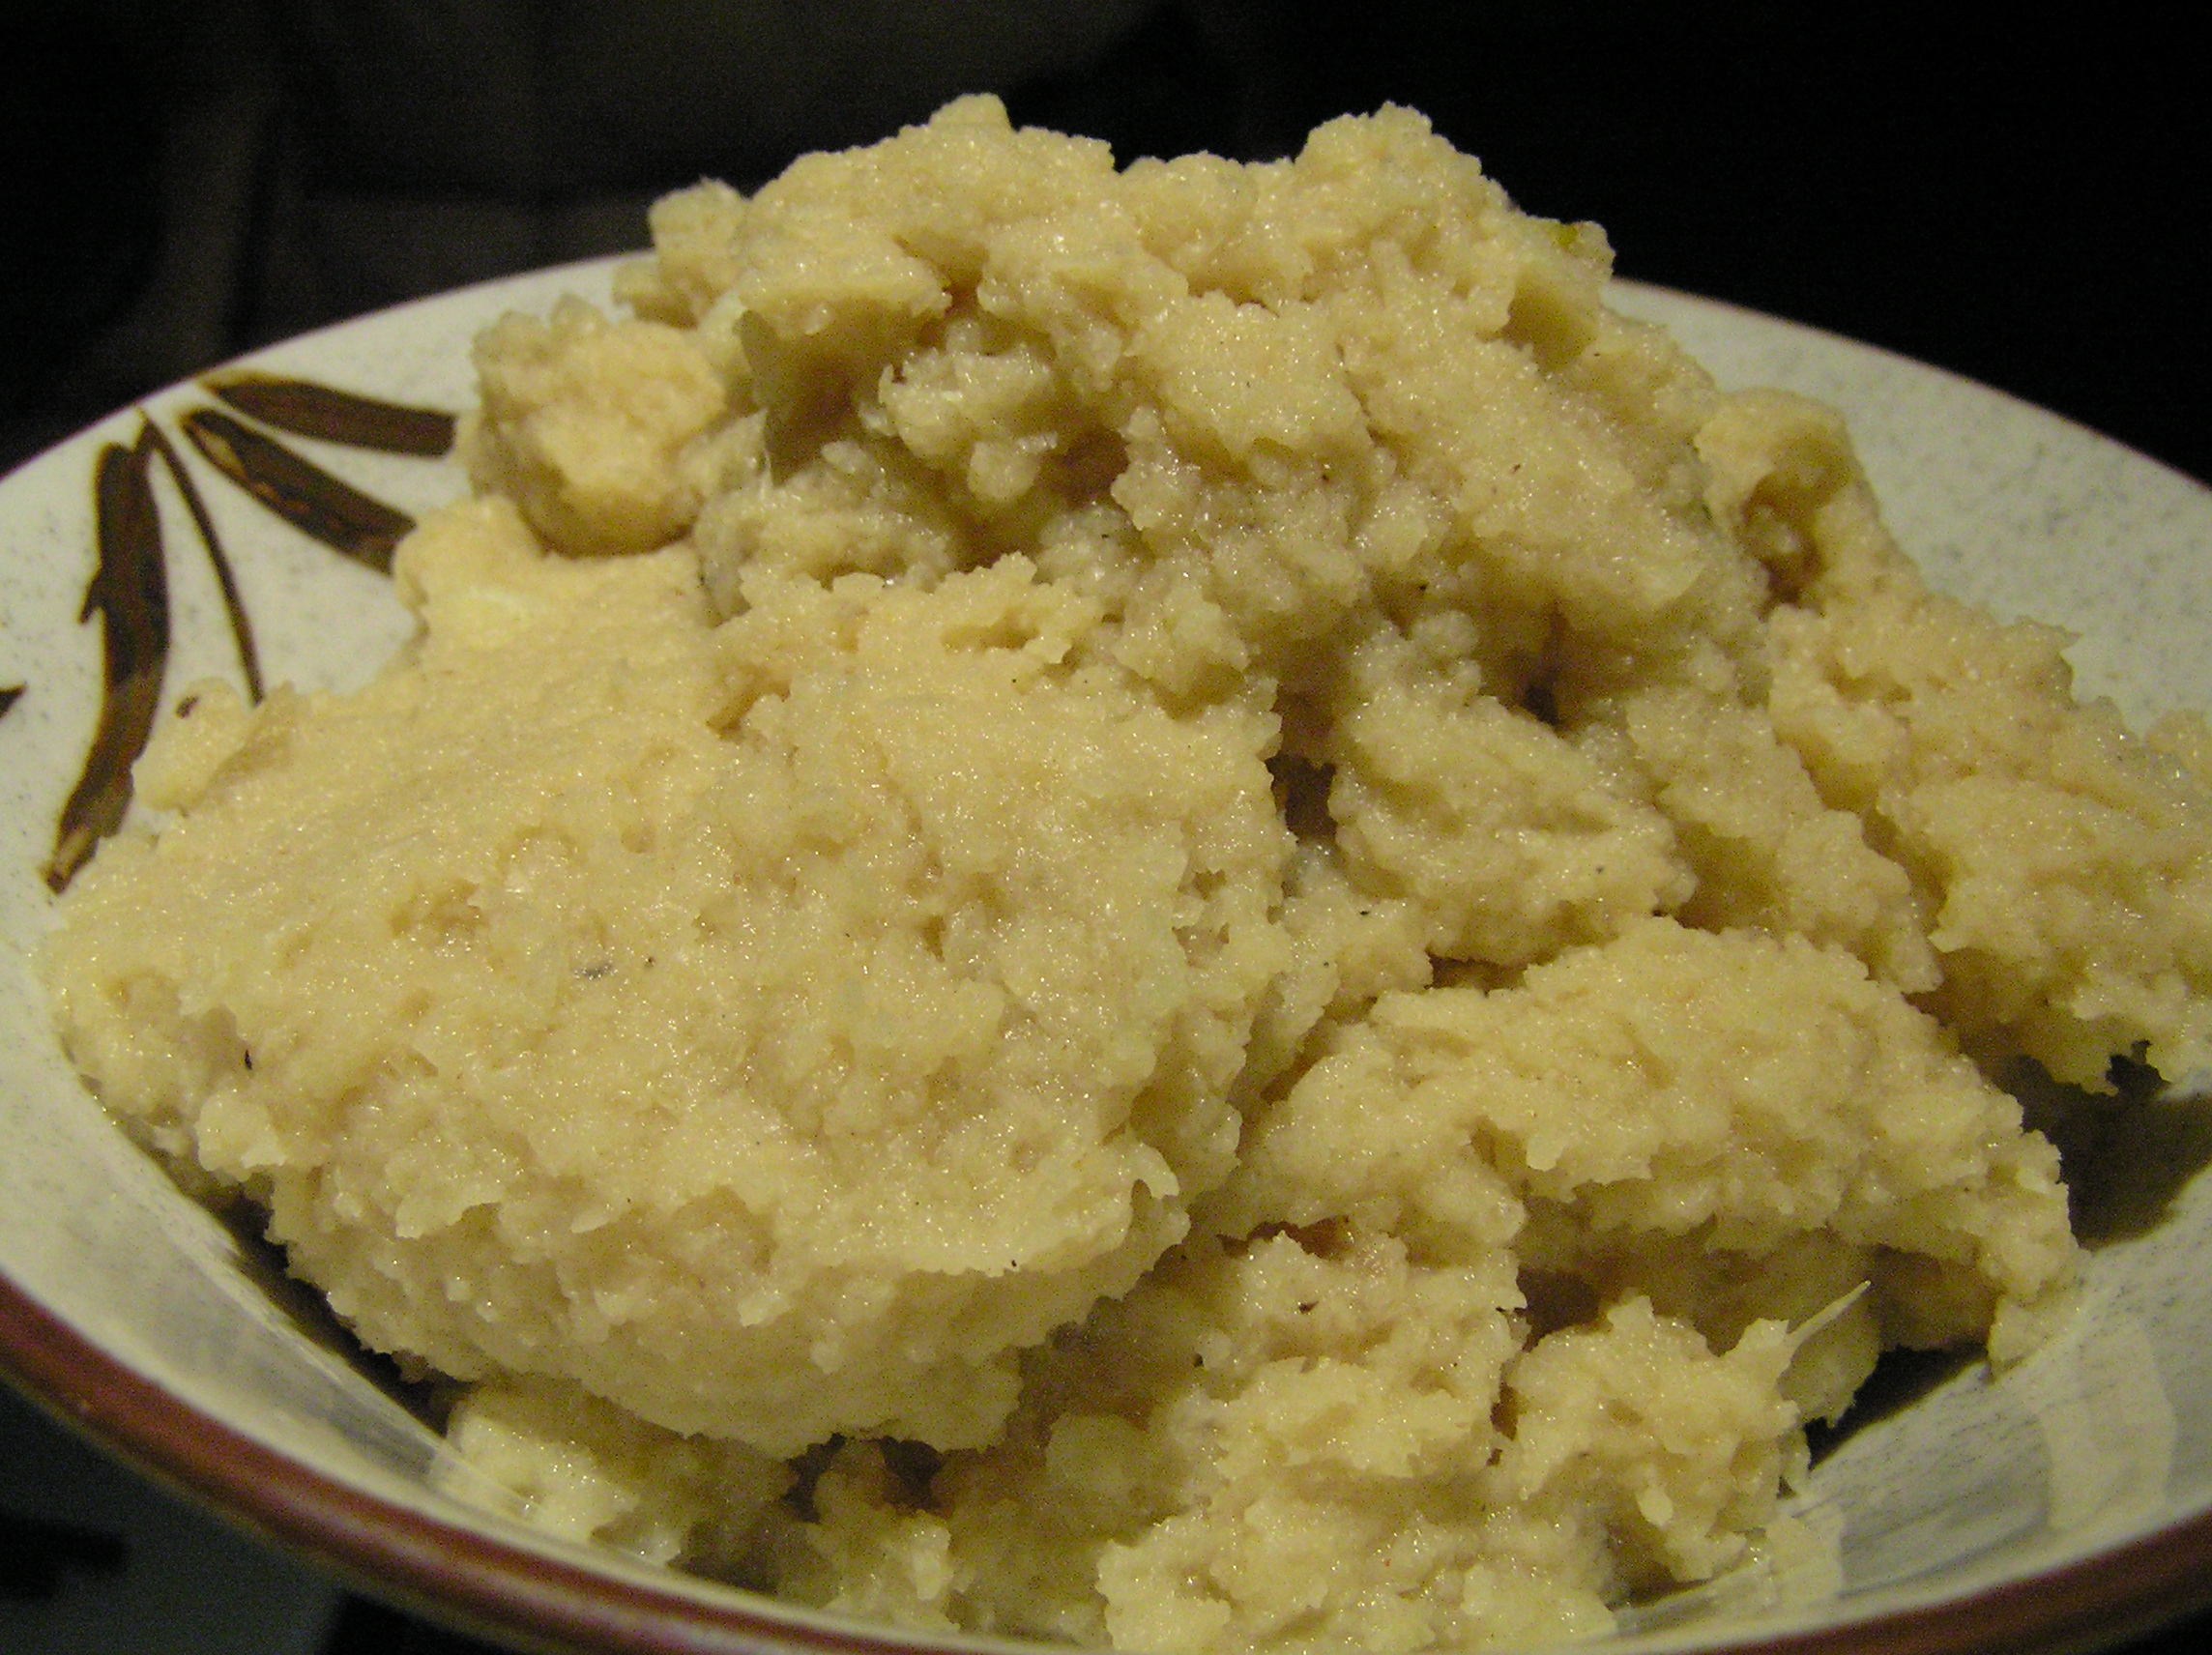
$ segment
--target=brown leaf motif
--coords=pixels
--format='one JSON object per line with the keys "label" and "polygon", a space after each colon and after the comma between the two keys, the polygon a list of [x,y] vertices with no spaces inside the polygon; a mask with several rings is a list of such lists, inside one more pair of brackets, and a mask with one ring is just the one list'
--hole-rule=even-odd
{"label": "brown leaf motif", "polygon": [[98,842],[121,824],[131,797],[131,767],[146,744],[158,706],[169,647],[169,604],[159,510],[151,483],[152,425],[142,421],[138,439],[129,447],[111,443],[100,450],[95,478],[97,565],[79,614],[79,624],[99,614],[102,627],[102,696],[94,739],[78,780],[60,814],[54,850],[44,872],[46,885],[58,894],[87,860]]}
{"label": "brown leaf motif", "polygon": [[249,369],[206,377],[200,384],[230,407],[275,428],[349,447],[433,458],[449,453],[454,439],[456,420],[449,413],[379,400],[308,381],[274,376]]}
{"label": "brown leaf motif", "polygon": [[414,526],[411,516],[364,494],[266,434],[217,409],[193,409],[179,420],[185,435],[201,455],[268,508],[308,536],[380,572],[389,573],[393,547]]}
{"label": "brown leaf motif", "polygon": [[[170,650],[170,602],[161,516],[152,481],[158,456],[186,506],[218,586],[248,697],[258,702],[264,687],[249,617],[212,519],[179,451],[143,415],[133,443],[103,445],[94,467],[96,566],[79,615],[80,624],[99,614],[102,623],[102,690],[94,735],[75,786],[62,808],[44,880],[60,893],[129,811],[132,767],[147,745],[160,704]],[[213,407],[184,412],[178,422],[195,451],[271,511],[327,546],[380,572],[389,573],[393,546],[414,525],[408,514],[362,493],[256,427]],[[202,383],[235,409],[278,428],[358,448],[435,458],[451,450],[454,419],[441,412],[388,403],[306,382],[236,371]],[[0,716],[14,705],[23,686],[0,689]]]}

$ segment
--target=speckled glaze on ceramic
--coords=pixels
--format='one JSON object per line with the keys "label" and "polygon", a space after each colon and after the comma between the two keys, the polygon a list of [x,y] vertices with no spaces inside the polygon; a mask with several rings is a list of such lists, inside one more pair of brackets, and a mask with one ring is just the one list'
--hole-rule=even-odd
{"label": "speckled glaze on ceramic", "polygon": [[[649,1651],[995,1647],[894,1637],[565,1545],[470,1510],[428,1486],[439,1441],[253,1244],[183,1197],[108,1121],[57,1051],[29,960],[53,908],[44,873],[102,709],[102,621],[80,620],[96,562],[93,483],[103,447],[133,445],[147,421],[170,435],[226,553],[267,682],[320,687],[359,683],[409,631],[384,577],[296,530],[174,438],[208,391],[186,385],[149,398],[0,480],[0,1369],[126,1457],[364,1581],[487,1630],[557,1644]],[[2136,1164],[2096,1220],[2083,1314],[2053,1346],[1999,1379],[1975,1363],[1841,1442],[1795,1503],[1809,1532],[1830,1539],[1841,1582],[1817,1568],[1725,1582],[1635,1612],[1605,1649],[1914,1652],[2081,1647],[2212,1598],[2212,1176],[2190,1177],[2212,1137],[2201,1103],[2152,1104]],[[1968,382],[1836,338],[1697,299],[1622,284],[1621,307],[1670,325],[1726,384],[1781,384],[1845,410],[1894,529],[1938,585],[1997,609],[2068,626],[2083,692],[2112,696],[2133,722],[2212,700],[2212,493],[2127,450]],[[544,310],[564,291],[604,301],[610,267],[600,262],[466,290],[260,352],[251,366],[394,401],[459,412],[472,398],[469,340],[504,309]],[[173,478],[159,464],[147,470],[162,522],[170,643],[162,705],[202,676],[241,674],[231,610]],[[375,500],[412,514],[462,491],[454,463],[285,436],[287,447]]]}

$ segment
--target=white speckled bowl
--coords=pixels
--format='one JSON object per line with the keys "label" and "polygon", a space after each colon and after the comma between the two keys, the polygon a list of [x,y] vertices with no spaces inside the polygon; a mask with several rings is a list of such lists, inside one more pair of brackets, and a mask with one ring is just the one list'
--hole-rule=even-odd
{"label": "white speckled bowl", "polygon": [[[229,559],[267,678],[321,686],[360,682],[408,627],[383,578],[295,530],[213,469],[181,438],[180,419],[211,395],[188,384],[113,418],[0,481],[0,1362],[34,1395],[144,1466],[381,1589],[495,1633],[557,1644],[654,1651],[926,1646],[554,1542],[463,1507],[428,1486],[439,1443],[255,1248],[183,1197],[105,1118],[58,1053],[27,961],[52,908],[43,876],[102,704],[102,629],[79,619],[96,564],[93,485],[103,447],[135,443],[145,420],[167,433]],[[1859,1429],[1822,1461],[1801,1504],[1813,1526],[1840,1535],[1843,1586],[1832,1597],[1753,1581],[1709,1588],[1644,1612],[1609,1648],[1906,1652],[2075,1647],[2121,1636],[2212,1597],[2212,1178],[2187,1178],[2212,1138],[2201,1104],[2156,1103],[2144,1118],[2136,1203],[2109,1208],[2089,1268],[2087,1309],[2072,1334],[2000,1380],[1966,1366],[1906,1408]],[[2139,721],[2172,706],[2212,706],[2212,494],[2127,450],[1975,385],[1834,337],[1675,294],[1623,286],[1622,306],[1671,324],[1727,383],[1778,383],[1830,400],[1848,412],[1892,524],[1937,583],[2010,615],[2032,614],[2077,629],[2080,681]],[[253,365],[389,399],[458,410],[470,399],[469,338],[504,308],[544,309],[564,290],[604,298],[609,267],[598,263],[496,283],[364,319],[269,350]],[[170,473],[154,465],[171,640],[164,697],[199,676],[240,670],[223,592]],[[375,499],[413,512],[461,489],[453,464],[285,438],[293,448]]]}

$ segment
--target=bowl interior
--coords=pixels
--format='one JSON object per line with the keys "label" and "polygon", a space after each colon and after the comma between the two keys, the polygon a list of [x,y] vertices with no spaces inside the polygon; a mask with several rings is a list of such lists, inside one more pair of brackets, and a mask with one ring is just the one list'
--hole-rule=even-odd
{"label": "bowl interior", "polygon": [[[190,384],[147,399],[0,481],[0,1356],[29,1387],[127,1452],[272,1532],[402,1591],[496,1623],[641,1648],[685,1646],[883,1642],[800,1612],[578,1551],[477,1512],[431,1486],[441,1443],[406,1391],[359,1352],[244,1224],[227,1223],[188,1199],[100,1113],[54,1044],[30,958],[49,921],[57,828],[82,782],[103,697],[102,622],[79,619],[98,565],[94,489],[105,453],[142,450],[162,531],[149,568],[167,595],[165,701],[201,676],[241,676],[241,614],[264,678],[324,687],[361,682],[409,630],[383,574],[290,525],[210,465],[186,436],[188,415],[220,405],[206,387]],[[2194,1176],[2212,1154],[2212,1106],[2182,1095],[2139,1102],[2096,1163],[2071,1168],[2091,1260],[2081,1315],[2047,1350],[1999,1378],[1978,1363],[1893,1363],[1821,1458],[1795,1509],[1812,1543],[1802,1556],[1635,1611],[1619,1645],[1669,1649],[1858,1623],[1870,1648],[1949,1606],[2003,1599],[2026,1637],[2086,1608],[2122,1631],[2131,1608],[2179,1602],[2162,1573],[2212,1574],[2212,1181]],[[1617,303],[1674,328],[1727,384],[1779,383],[1845,408],[1894,528],[1936,583],[2000,612],[2057,620],[2082,635],[2072,655],[2084,692],[2110,695],[2136,723],[2172,708],[2212,705],[2212,671],[2196,618],[2212,612],[2212,494],[2139,455],[1987,390],[1833,337],[1686,297],[1622,284]],[[296,340],[251,359],[255,367],[413,405],[459,411],[469,401],[468,339],[505,308],[543,309],[562,291],[604,299],[609,267],[597,263],[467,290]],[[288,436],[291,448],[374,502],[414,513],[463,488],[451,460]],[[195,499],[222,550],[218,561],[193,524]]]}

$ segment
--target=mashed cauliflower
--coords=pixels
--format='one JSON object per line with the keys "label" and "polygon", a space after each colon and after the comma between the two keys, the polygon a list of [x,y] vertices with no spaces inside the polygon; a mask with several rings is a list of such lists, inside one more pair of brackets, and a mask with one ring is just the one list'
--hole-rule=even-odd
{"label": "mashed cauliflower", "polygon": [[1396,1649],[1600,1632],[1624,1599],[1730,1569],[1762,1543],[1814,1419],[1840,1415],[1884,1348],[1976,1344],[2015,1355],[2061,1310],[2078,1263],[2056,1156],[1996,1082],[2023,1062],[2094,1091],[2122,1058],[2178,1076],[2212,1060],[2212,803],[2182,767],[2201,729],[2149,746],[2072,695],[2056,633],[1997,622],[1930,592],[1886,536],[1837,420],[1780,392],[1726,395],[1662,334],[1606,309],[1603,235],[1532,218],[1408,111],[1330,123],[1291,162],[1132,164],[970,100],[871,150],[807,157],[750,199],[710,183],[663,200],[617,317],[573,301],[488,331],[466,449],[478,497],[425,522],[395,561],[420,639],[357,695],[196,693],[159,732],[138,779],[161,825],[113,839],[71,893],[44,964],[66,1044],[112,1112],[204,1184],[242,1195],[365,1344],[468,1384],[451,1416],[455,1488],[557,1530],[875,1620],[1170,1651]]}

